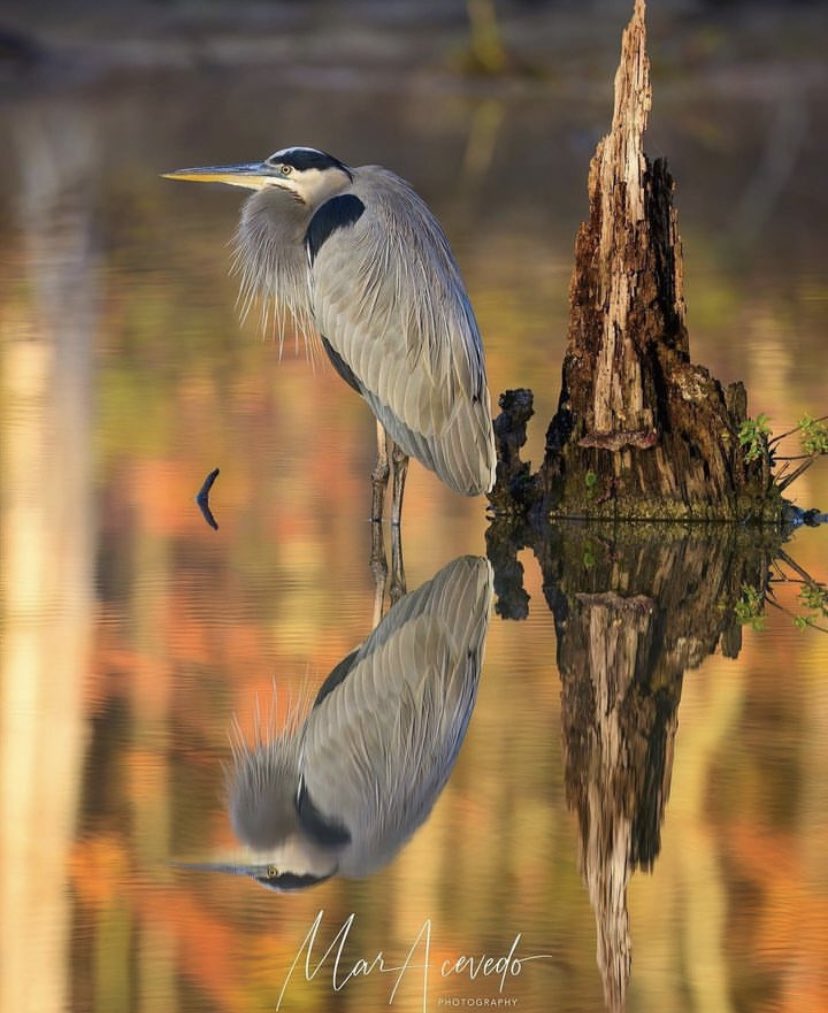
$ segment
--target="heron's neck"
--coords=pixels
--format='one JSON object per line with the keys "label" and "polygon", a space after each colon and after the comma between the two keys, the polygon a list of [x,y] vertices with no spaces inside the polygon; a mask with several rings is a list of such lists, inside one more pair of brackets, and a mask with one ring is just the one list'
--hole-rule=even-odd
{"label": "heron's neck", "polygon": [[241,278],[240,300],[244,317],[255,300],[260,302],[265,327],[272,311],[280,339],[284,338],[284,329],[288,318],[292,318],[294,325],[301,331],[307,332],[312,323],[308,279],[308,265],[303,239],[314,209],[277,188],[268,188],[254,193],[244,204],[235,239],[236,256],[235,267]]}
{"label": "heron's neck", "polygon": [[249,846],[259,849],[274,848],[299,830],[295,801],[299,783],[298,758],[298,743],[294,734],[287,734],[256,747],[237,751],[229,788],[229,806],[231,822],[237,837]]}

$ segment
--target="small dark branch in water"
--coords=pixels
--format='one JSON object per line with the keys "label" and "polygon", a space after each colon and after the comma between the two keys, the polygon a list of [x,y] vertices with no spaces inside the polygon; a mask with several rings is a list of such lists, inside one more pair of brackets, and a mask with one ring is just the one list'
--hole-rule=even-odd
{"label": "small dark branch in water", "polygon": [[205,520],[212,529],[218,530],[219,526],[209,506],[209,493],[216,479],[220,473],[220,468],[215,468],[206,477],[196,497],[196,502],[200,509]]}

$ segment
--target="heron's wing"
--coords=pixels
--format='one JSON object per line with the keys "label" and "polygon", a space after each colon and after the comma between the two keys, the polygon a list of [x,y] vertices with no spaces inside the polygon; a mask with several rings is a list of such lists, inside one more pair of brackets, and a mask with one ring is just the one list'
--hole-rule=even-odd
{"label": "heron's wing", "polygon": [[432,581],[399,601],[358,652],[346,676],[312,711],[304,727],[299,764],[305,790],[325,823],[346,825],[351,836],[351,849],[340,856],[340,870],[360,875],[387,860],[428,815],[456,760],[475,701],[491,596],[491,571],[485,559],[464,556],[443,569]]}
{"label": "heron's wing", "polygon": [[[479,331],[460,273],[443,231],[426,205],[404,181],[380,167],[356,168],[352,195],[365,206],[362,214],[331,230],[315,250],[311,270],[312,302],[316,323],[338,372],[358,388],[393,439],[408,453],[436,472],[450,486],[463,494],[477,494],[493,485],[495,460],[489,397]],[[325,204],[316,215],[327,213]]]}
{"label": "heron's wing", "polygon": [[326,696],[331,692],[346,678],[353,668],[359,652],[359,648],[357,648],[340,661],[328,675],[318,690],[313,706],[315,707],[319,706]]}

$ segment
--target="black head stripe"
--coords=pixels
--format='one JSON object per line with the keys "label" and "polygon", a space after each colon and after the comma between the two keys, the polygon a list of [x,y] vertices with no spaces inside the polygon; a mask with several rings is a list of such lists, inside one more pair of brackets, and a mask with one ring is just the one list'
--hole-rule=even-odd
{"label": "black head stripe", "polygon": [[315,876],[310,874],[300,875],[286,872],[272,878],[255,876],[256,881],[270,889],[281,892],[290,892],[302,890],[318,885],[331,877],[332,873],[320,876]]}
{"label": "black head stripe", "polygon": [[326,169],[335,168],[339,169],[347,174],[349,178],[353,178],[351,172],[344,163],[327,153],[319,150],[307,148],[295,148],[286,150],[272,156],[267,160],[269,164],[277,165],[281,164],[288,165],[300,171],[310,169],[316,169],[322,171]]}

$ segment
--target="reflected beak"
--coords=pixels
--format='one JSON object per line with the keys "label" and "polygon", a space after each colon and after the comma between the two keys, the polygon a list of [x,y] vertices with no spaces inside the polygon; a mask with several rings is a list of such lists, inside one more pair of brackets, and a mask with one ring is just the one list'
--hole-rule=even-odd
{"label": "reflected beak", "polygon": [[163,178],[186,181],[210,183],[222,183],[257,190],[274,183],[278,178],[271,168],[262,162],[229,165],[186,168],[162,174]]}
{"label": "reflected beak", "polygon": [[202,872],[215,872],[228,874],[252,876],[256,878],[267,877],[269,872],[273,875],[276,870],[271,866],[264,864],[252,864],[248,865],[216,862],[195,863],[185,862],[173,862],[172,865],[177,868]]}
{"label": "reflected beak", "polygon": [[330,878],[336,871],[335,867],[323,875],[301,874],[278,870],[274,865],[262,864],[240,865],[228,863],[196,863],[174,862],[173,865],[178,868],[202,872],[215,872],[250,877],[262,885],[279,892],[292,892],[314,886]]}

